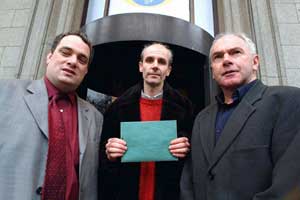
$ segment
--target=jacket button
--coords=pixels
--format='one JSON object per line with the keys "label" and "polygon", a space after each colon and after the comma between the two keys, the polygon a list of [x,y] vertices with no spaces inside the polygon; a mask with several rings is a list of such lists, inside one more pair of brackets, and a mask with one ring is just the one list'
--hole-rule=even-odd
{"label": "jacket button", "polygon": [[42,195],[42,187],[41,186],[36,189],[36,193],[39,195]]}
{"label": "jacket button", "polygon": [[211,172],[209,172],[208,175],[209,180],[212,180],[210,181],[214,180],[215,174]]}

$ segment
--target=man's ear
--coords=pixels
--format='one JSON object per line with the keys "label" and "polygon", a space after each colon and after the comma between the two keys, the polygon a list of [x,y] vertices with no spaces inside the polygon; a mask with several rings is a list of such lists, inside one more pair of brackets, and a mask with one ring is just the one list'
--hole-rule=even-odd
{"label": "man's ear", "polygon": [[169,76],[172,70],[172,66],[171,65],[168,67],[168,71],[166,76]]}
{"label": "man's ear", "polygon": [[253,65],[253,70],[257,72],[258,72],[259,66],[259,57],[257,54],[253,56],[253,61],[252,59]]}
{"label": "man's ear", "polygon": [[215,78],[213,71],[213,69],[211,65],[210,68],[212,76],[213,81]]}
{"label": "man's ear", "polygon": [[47,54],[46,61],[47,66],[48,65],[50,61],[53,54],[51,52]]}
{"label": "man's ear", "polygon": [[142,61],[139,61],[139,71],[142,72],[143,72],[143,65]]}

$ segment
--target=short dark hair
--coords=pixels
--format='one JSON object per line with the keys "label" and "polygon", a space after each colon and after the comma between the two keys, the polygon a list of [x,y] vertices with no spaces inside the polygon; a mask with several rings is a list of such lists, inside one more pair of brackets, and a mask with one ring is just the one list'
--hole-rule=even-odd
{"label": "short dark hair", "polygon": [[85,44],[87,44],[90,50],[89,65],[93,57],[93,47],[91,41],[90,41],[85,33],[81,31],[70,31],[68,32],[62,33],[58,35],[55,37],[51,47],[51,53],[53,53],[62,39],[67,36],[72,35],[73,35],[77,36],[81,38]]}
{"label": "short dark hair", "polygon": [[169,46],[165,44],[158,42],[151,42],[153,43],[149,43],[145,45],[144,46],[144,47],[140,55],[140,61],[143,61],[144,55],[145,50],[149,47],[155,45],[159,45],[164,47],[169,53],[169,66],[171,66],[173,62],[173,53]]}

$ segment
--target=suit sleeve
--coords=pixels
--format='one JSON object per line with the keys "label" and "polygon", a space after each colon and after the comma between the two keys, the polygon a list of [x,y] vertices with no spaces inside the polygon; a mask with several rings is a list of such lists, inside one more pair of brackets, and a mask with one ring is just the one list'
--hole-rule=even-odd
{"label": "suit sleeve", "polygon": [[299,124],[300,116],[300,96],[299,92],[295,93],[286,100],[277,106],[281,106],[276,123],[274,128],[270,152],[273,163],[272,182],[269,188],[262,192],[255,195],[253,199],[256,200],[275,199],[292,200],[300,199],[300,161],[299,157],[300,147],[300,122]]}
{"label": "suit sleeve", "polygon": [[192,175],[193,177],[192,168],[192,163],[191,165],[192,160],[189,155],[189,157],[186,160],[183,170],[180,185],[180,199],[183,200],[194,200],[193,188]]}
{"label": "suit sleeve", "polygon": [[253,199],[256,200],[275,199],[282,200],[280,199],[287,200],[295,200],[300,199],[300,161],[299,163],[300,140],[299,129],[297,134],[284,153],[277,162],[274,166],[273,175],[272,185],[268,189],[263,192],[256,194]]}
{"label": "suit sleeve", "polygon": [[[193,139],[194,135],[199,133],[199,123],[197,123],[198,120],[196,119],[194,123],[191,140],[191,152],[186,159],[183,170],[180,183],[180,199],[183,200],[194,200],[194,194],[193,187],[194,189],[193,180],[193,166],[192,168],[193,147],[195,142]],[[196,144],[194,145],[198,145],[200,144]]]}

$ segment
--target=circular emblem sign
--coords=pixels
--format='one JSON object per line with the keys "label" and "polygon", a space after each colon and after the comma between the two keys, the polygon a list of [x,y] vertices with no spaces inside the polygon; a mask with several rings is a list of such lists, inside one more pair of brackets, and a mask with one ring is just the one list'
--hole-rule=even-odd
{"label": "circular emblem sign", "polygon": [[166,0],[132,0],[137,4],[143,6],[154,6],[162,3]]}

